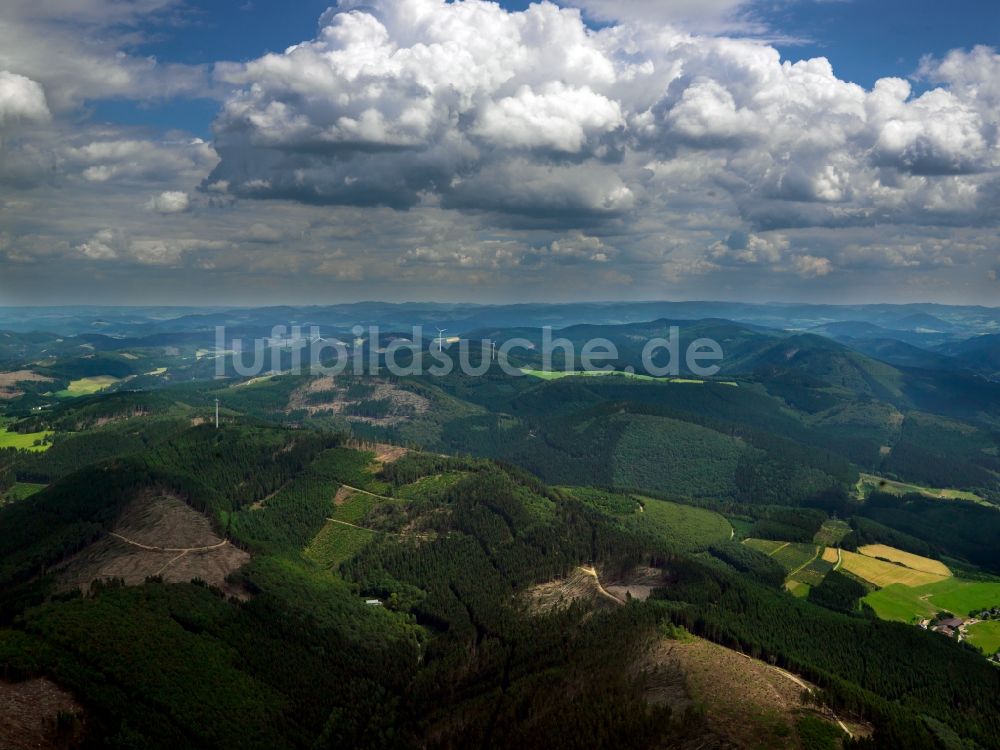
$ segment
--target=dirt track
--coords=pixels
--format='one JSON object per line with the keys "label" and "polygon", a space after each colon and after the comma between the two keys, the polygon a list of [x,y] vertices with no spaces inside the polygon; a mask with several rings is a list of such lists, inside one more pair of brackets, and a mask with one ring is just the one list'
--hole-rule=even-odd
{"label": "dirt track", "polygon": [[121,516],[114,530],[70,559],[59,572],[61,587],[87,589],[94,579],[121,578],[128,585],[139,585],[149,576],[162,576],[165,581],[173,583],[184,582],[197,578],[227,590],[226,577],[250,560],[250,555],[217,536],[206,517],[189,507],[180,499],[167,494],[147,491],[136,498]]}

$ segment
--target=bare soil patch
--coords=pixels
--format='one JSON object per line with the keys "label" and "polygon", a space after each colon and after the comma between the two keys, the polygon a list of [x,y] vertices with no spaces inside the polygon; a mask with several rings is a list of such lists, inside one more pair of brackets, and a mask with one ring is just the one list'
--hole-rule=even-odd
{"label": "bare soil patch", "polygon": [[[340,414],[349,421],[381,426],[393,426],[411,419],[415,415],[427,412],[431,406],[429,400],[423,396],[382,379],[372,379],[365,382],[374,389],[360,397],[350,397],[347,385],[339,383],[333,376],[314,379],[293,393],[289,400],[287,411],[305,411],[311,416],[324,413]],[[367,401],[389,402],[389,410],[385,416],[373,417],[351,414],[351,407]]]}
{"label": "bare soil patch", "polygon": [[[84,713],[82,707],[71,694],[63,690],[45,677],[16,683],[0,681],[0,746],[5,750],[24,750],[40,748],[77,748],[82,741],[84,729]],[[61,727],[59,720],[60,713],[65,717]]]}
{"label": "bare soil patch", "polygon": [[225,582],[227,576],[250,560],[249,554],[235,547],[215,533],[206,517],[192,509],[178,497],[155,491],[144,491],[129,505],[110,534],[86,548],[69,560],[59,574],[61,586],[66,589],[77,587],[86,591],[94,579],[121,578],[128,585],[140,585],[150,576],[162,576],[164,581],[173,583],[186,582],[196,578],[221,588],[234,595],[240,595]]}
{"label": "bare soil patch", "polygon": [[34,382],[53,382],[52,378],[44,376],[29,370],[17,370],[19,371],[0,372],[0,400],[9,400],[21,396],[24,392],[16,387],[19,383]]}
{"label": "bare soil patch", "polygon": [[375,462],[380,469],[382,466],[396,462],[407,454],[408,450],[400,446],[379,443],[374,445],[375,457]]}
{"label": "bare soil patch", "polygon": [[356,491],[343,485],[338,488],[333,501],[335,506],[341,506],[347,503],[356,493]]}
{"label": "bare soil patch", "polygon": [[529,608],[532,612],[541,613],[563,608],[578,602],[583,602],[591,605],[595,608],[609,609],[617,605],[602,594],[597,578],[581,569],[576,569],[570,576],[534,586],[525,592]]}
{"label": "bare soil patch", "polygon": [[602,576],[601,581],[608,592],[623,602],[630,598],[644,601],[649,598],[652,591],[665,585],[666,579],[664,571],[659,569],[648,567],[640,567],[626,575],[606,578]]}
{"label": "bare soil patch", "polygon": [[726,740],[725,746],[736,748],[801,748],[795,725],[797,717],[809,713],[836,724],[840,719],[855,737],[870,734],[872,728],[802,702],[803,690],[815,690],[815,686],[797,676],[740,653],[699,638],[684,640],[663,639],[655,642],[647,658],[650,665],[667,664],[676,666],[684,673],[688,692],[695,704],[703,708],[709,725],[713,731]]}

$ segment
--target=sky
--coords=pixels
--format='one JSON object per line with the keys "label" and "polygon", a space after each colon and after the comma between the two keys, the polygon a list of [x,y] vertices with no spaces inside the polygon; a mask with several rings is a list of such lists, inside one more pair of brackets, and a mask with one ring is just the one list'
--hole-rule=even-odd
{"label": "sky", "polygon": [[642,299],[1000,304],[1000,3],[966,0],[566,0],[554,3],[423,0],[142,0],[4,0],[0,5],[0,304],[317,304],[371,299],[492,302]]}

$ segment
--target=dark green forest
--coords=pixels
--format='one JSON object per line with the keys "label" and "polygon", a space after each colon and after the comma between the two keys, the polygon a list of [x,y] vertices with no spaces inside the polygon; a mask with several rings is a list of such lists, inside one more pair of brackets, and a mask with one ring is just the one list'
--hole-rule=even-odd
{"label": "dark green forest", "polygon": [[[545,380],[490,372],[482,377],[398,377],[373,373],[314,384],[306,375],[280,375],[252,381],[212,380],[211,366],[186,349],[183,373],[154,377],[152,367],[111,352],[64,358],[43,369],[52,389],[94,374],[131,379],[105,393],[53,401],[40,386],[4,407],[5,430],[20,433],[53,432],[47,451],[0,450],[0,499],[18,483],[31,483],[31,492],[0,504],[0,679],[10,682],[45,676],[72,693],[85,706],[86,747],[407,748],[723,748],[708,709],[648,699],[665,678],[685,684],[679,666],[648,667],[652,643],[698,637],[794,673],[816,685],[797,735],[804,747],[982,749],[1000,747],[1000,671],[973,647],[902,622],[881,621],[862,600],[870,588],[833,567],[797,597],[784,588],[792,565],[741,542],[746,538],[812,550],[832,524],[845,551],[879,543],[941,561],[973,580],[994,582],[1000,571],[1000,432],[989,412],[996,393],[977,381],[965,395],[932,374],[897,370],[810,334],[786,339],[717,321],[701,325],[735,337],[733,359],[718,379],[653,382],[616,375]],[[174,496],[244,561],[218,585],[151,574],[137,586],[111,576],[78,588],[66,585],[65,569],[109,539],[138,497],[149,492]],[[534,590],[583,571],[610,585],[640,573],[655,582],[648,597],[579,599],[548,609],[534,606]],[[979,502],[857,491],[861,473],[974,493]],[[824,718],[834,713],[870,727],[872,735],[849,739]],[[638,353],[625,346],[621,366]]]}

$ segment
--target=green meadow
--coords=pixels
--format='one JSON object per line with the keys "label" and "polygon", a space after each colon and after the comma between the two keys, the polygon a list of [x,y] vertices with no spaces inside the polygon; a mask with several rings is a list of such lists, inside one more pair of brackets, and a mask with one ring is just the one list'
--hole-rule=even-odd
{"label": "green meadow", "polygon": [[617,376],[630,378],[649,382],[679,384],[703,384],[707,382],[717,382],[724,385],[737,386],[737,382],[727,381],[709,381],[687,378],[679,378],[657,377],[646,374],[611,370],[607,371],[548,371],[525,368],[519,370],[525,375],[536,377],[545,380],[555,380],[567,377],[584,377]]}
{"label": "green meadow", "polygon": [[83,378],[71,381],[67,388],[56,392],[54,395],[60,398],[73,398],[97,393],[119,382],[119,379],[112,376],[104,375]]}
{"label": "green meadow", "polygon": [[964,500],[985,505],[992,505],[975,493],[959,490],[934,488],[887,479],[870,474],[862,473],[857,484],[857,489],[859,497],[865,498],[874,491],[897,495],[917,494],[936,499],[947,500]]}
{"label": "green meadow", "polygon": [[1000,651],[1000,621],[993,620],[991,621],[983,621],[967,627],[968,635],[967,640],[981,650],[987,655],[992,655]]}
{"label": "green meadow", "polygon": [[0,428],[0,449],[5,448],[12,448],[39,452],[47,450],[50,446],[46,443],[39,445],[35,445],[36,441],[42,441],[52,436],[54,432],[45,432],[25,433],[9,432],[4,428]]}
{"label": "green meadow", "polygon": [[963,617],[974,611],[1000,605],[1000,582],[969,581],[958,578],[949,578],[941,581],[914,587],[908,587],[901,584],[892,584],[867,595],[864,599],[881,619],[910,622],[933,615],[940,611],[948,611]]}

